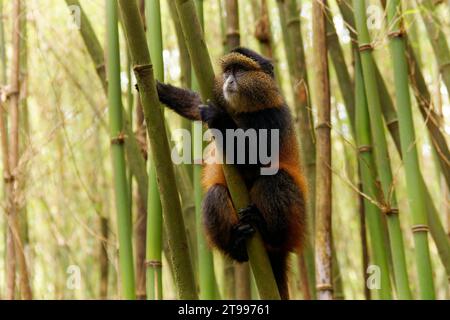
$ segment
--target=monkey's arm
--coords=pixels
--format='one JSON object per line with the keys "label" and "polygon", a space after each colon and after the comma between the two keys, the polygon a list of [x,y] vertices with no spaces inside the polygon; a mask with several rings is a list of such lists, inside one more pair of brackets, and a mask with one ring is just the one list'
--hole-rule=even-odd
{"label": "monkey's arm", "polygon": [[157,85],[157,89],[160,102],[164,104],[171,109],[180,115],[188,119],[193,120],[200,120],[199,106],[201,102],[200,96],[196,93],[192,91],[185,89],[178,88],[171,85],[158,82]]}

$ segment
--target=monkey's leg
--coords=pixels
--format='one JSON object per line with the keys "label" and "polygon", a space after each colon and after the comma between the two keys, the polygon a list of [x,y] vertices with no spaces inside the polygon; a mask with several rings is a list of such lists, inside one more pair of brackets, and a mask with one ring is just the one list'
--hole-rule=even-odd
{"label": "monkey's leg", "polygon": [[304,195],[291,176],[284,170],[279,170],[277,174],[273,175],[263,175],[258,178],[250,191],[250,195],[252,203],[257,210],[250,210],[250,217],[243,220],[248,221],[255,220],[254,225],[259,229],[264,240],[270,249],[286,251],[291,251],[299,247],[302,242],[304,234],[305,218],[305,206]]}
{"label": "monkey's leg", "polygon": [[300,247],[304,237],[305,213],[305,209],[304,196],[300,187],[296,184],[294,179],[284,170],[280,170],[277,174],[273,175],[260,176],[254,184],[251,190],[250,195],[253,206],[249,208],[243,221],[252,220],[256,222],[252,223],[259,229],[267,248],[270,261],[277,285],[282,299],[289,299],[289,294],[287,277],[288,261],[288,256],[289,252]]}
{"label": "monkey's leg", "polygon": [[198,94],[192,91],[186,89],[182,89],[171,85],[158,82],[157,85],[157,89],[160,102],[161,102],[174,111],[180,115],[191,120],[200,120],[200,115],[198,107],[201,103],[201,100]]}
{"label": "monkey's leg", "polygon": [[205,196],[203,203],[203,220],[208,238],[222,251],[230,256],[234,259],[240,262],[248,261],[248,256],[246,246],[246,239],[252,235],[255,231],[251,225],[247,223],[240,222],[234,211],[227,189],[224,185],[216,184],[209,188]]}

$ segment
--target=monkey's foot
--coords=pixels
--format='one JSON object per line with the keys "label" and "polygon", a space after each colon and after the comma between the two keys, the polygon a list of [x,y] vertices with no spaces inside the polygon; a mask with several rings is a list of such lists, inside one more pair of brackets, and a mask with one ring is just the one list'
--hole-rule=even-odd
{"label": "monkey's foot", "polygon": [[263,238],[266,236],[267,232],[267,227],[266,222],[264,218],[258,208],[253,204],[245,208],[239,210],[238,213],[239,217],[239,221],[242,223],[246,223],[251,225],[258,229],[263,237]]}
{"label": "monkey's foot", "polygon": [[233,229],[232,234],[232,240],[231,247],[229,253],[231,257],[235,260],[239,262],[245,262],[249,260],[248,256],[246,244],[246,240],[254,234],[255,230],[251,224],[239,222]]}

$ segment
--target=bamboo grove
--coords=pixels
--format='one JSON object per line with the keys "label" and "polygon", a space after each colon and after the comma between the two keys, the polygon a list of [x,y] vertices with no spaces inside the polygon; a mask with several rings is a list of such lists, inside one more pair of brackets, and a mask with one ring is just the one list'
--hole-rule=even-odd
{"label": "bamboo grove", "polygon": [[[295,132],[300,145],[300,161],[308,188],[306,205],[307,233],[302,251],[290,254],[289,287],[291,299],[450,299],[450,156],[449,145],[450,123],[450,2],[433,0],[63,0],[58,1],[0,0],[0,134],[2,182],[0,188],[0,299],[204,299],[281,299],[260,232],[247,240],[248,262],[239,264],[210,248],[202,222],[202,156],[207,143],[201,141],[206,127],[181,117],[164,106],[158,99],[157,80],[199,92],[203,103],[214,99],[214,81],[220,57],[239,46],[249,47],[272,60],[276,80],[295,117]],[[236,167],[226,163],[222,167],[234,208],[246,208],[250,203],[249,190]],[[181,127],[191,134],[189,163],[176,164],[172,159],[181,153],[180,138],[174,134]]]}

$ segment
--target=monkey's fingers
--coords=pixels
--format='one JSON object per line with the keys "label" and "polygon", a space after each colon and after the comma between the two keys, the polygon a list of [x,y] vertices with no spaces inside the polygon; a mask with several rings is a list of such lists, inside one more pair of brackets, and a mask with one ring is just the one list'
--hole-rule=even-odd
{"label": "monkey's fingers", "polygon": [[253,204],[252,204],[247,207],[239,210],[238,212],[239,218],[240,223],[244,223],[249,224],[253,226],[259,230],[263,238],[265,238],[266,237],[268,233],[267,228],[267,224],[262,214],[258,208]]}

